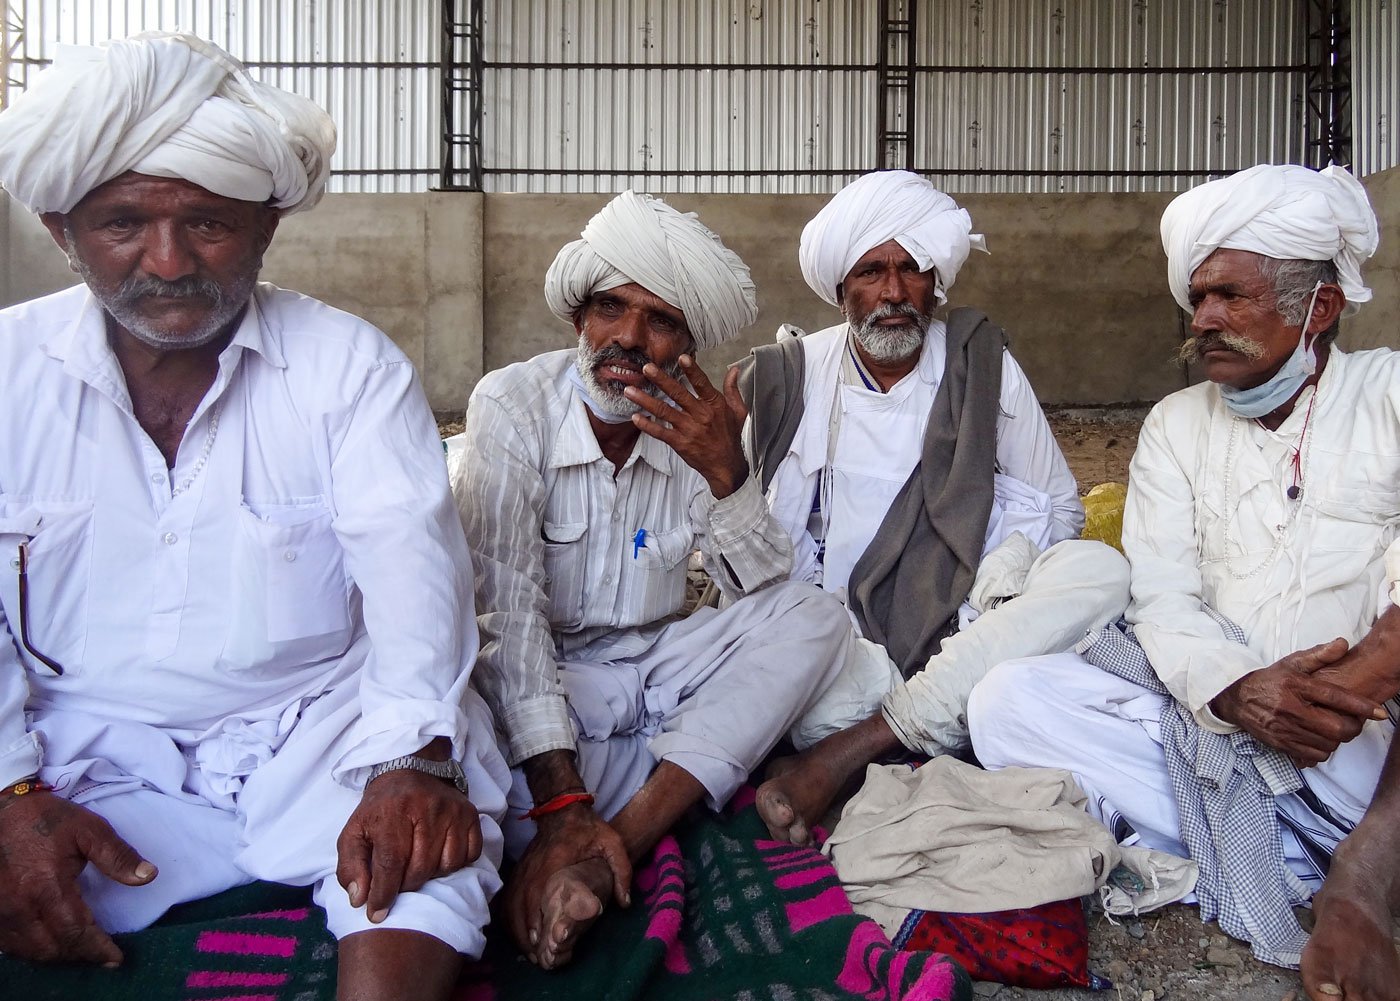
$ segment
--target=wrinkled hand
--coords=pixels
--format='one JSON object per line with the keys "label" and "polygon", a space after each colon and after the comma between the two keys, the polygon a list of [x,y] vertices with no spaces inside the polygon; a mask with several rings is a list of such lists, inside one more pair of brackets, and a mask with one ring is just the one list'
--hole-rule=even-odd
{"label": "wrinkled hand", "polygon": [[459,870],[477,860],[483,847],[478,811],[467,796],[447,782],[420,772],[403,770],[387,772],[367,784],[361,801],[339,835],[337,879],[346,890],[352,907],[366,906],[370,922],[383,922],[398,893],[416,891],[430,880]]}
{"label": "wrinkled hand", "polygon": [[1340,745],[1358,736],[1365,722],[1383,712],[1376,702],[1316,676],[1319,670],[1342,659],[1349,647],[1341,638],[1288,655],[1272,665],[1244,676],[1211,701],[1211,708],[1219,718],[1240,727],[1261,742],[1288,755],[1302,768],[1325,761]]}
{"label": "wrinkled hand", "polygon": [[740,437],[747,410],[737,388],[738,372],[732,368],[726,379],[723,393],[716,389],[691,355],[682,354],[679,363],[694,392],[650,362],[643,367],[643,375],[675,402],[673,406],[634,387],[627,387],[623,393],[646,412],[633,415],[633,423],[643,432],[666,443],[690,466],[702,475],[716,498],[725,497],[737,490],[749,476]]}
{"label": "wrinkled hand", "polygon": [[505,891],[505,909],[510,930],[523,954],[532,955],[540,936],[545,889],[550,877],[564,868],[589,859],[602,859],[613,874],[613,898],[623,907],[629,906],[632,866],[624,843],[615,830],[586,804],[578,804],[539,818],[537,833],[521,858]]}
{"label": "wrinkled hand", "polygon": [[108,822],[90,811],[45,791],[21,796],[0,796],[0,912],[0,953],[42,962],[87,962],[112,967],[119,965],[124,955],[110,937],[97,923],[79,893],[77,878],[89,861],[107,877],[130,886],[144,885],[156,877],[156,868],[114,833]]}

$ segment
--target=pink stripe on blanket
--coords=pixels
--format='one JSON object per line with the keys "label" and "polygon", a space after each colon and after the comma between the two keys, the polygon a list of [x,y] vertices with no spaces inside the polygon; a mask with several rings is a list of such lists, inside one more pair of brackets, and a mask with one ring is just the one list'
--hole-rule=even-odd
{"label": "pink stripe on blanket", "polygon": [[774,883],[779,889],[786,890],[804,886],[831,877],[834,871],[828,866],[814,866],[804,870],[786,873],[775,877]]}
{"label": "pink stripe on blanket", "polygon": [[786,909],[791,930],[795,934],[813,925],[839,915],[846,915],[852,913],[851,907],[843,891],[840,886],[834,886],[807,900],[787,904]]}
{"label": "pink stripe on blanket", "polygon": [[273,920],[284,920],[296,922],[304,920],[310,915],[310,908],[300,908],[296,909],[265,912],[249,915],[253,918]]}
{"label": "pink stripe on blanket", "polygon": [[[217,1001],[278,1001],[278,996],[273,994],[258,994],[254,995],[244,995],[226,996],[215,999]],[[200,999],[200,1001],[210,1001],[210,999]],[[188,1001],[196,1001],[196,999],[188,999]]]}
{"label": "pink stripe on blanket", "polygon": [[293,937],[216,931],[201,932],[196,944],[197,950],[201,952],[233,953],[247,955],[275,956],[288,959],[295,954],[297,939]]}
{"label": "pink stripe on blanket", "polygon": [[187,977],[186,988],[251,987],[273,987],[280,986],[288,980],[288,974],[272,973],[209,970],[193,972]]}

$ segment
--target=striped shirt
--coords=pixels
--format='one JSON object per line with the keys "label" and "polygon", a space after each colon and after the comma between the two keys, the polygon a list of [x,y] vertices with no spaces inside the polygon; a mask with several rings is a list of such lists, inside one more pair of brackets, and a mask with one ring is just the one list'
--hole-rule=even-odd
{"label": "striped shirt", "polygon": [[508,737],[511,765],[551,750],[576,747],[559,673],[559,660],[608,661],[638,654],[651,645],[647,628],[675,617],[684,603],[688,556],[698,547],[707,571],[731,600],[790,575],[793,549],[787,532],[772,518],[753,478],[730,496],[716,501],[703,478],[664,443],[643,434],[620,471],[602,454],[582,400],[567,377],[577,352],[566,348],[491,373],[478,384],[469,404],[465,445],[455,479],[458,502],[477,572],[477,603],[482,643],[475,680]]}

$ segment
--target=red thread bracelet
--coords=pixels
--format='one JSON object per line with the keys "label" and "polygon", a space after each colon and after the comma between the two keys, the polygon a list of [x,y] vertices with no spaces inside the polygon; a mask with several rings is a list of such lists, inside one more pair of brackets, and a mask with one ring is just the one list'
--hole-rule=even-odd
{"label": "red thread bracelet", "polygon": [[595,801],[595,797],[592,793],[584,792],[570,792],[557,795],[537,806],[520,815],[519,819],[535,819],[561,810],[572,805],[582,803],[592,805]]}

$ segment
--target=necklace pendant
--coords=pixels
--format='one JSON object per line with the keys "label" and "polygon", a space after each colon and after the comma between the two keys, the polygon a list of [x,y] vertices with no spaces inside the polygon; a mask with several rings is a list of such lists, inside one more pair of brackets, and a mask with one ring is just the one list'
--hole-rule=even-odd
{"label": "necklace pendant", "polygon": [[1298,500],[1302,495],[1302,488],[1295,484],[1287,488],[1286,495],[1289,500]]}

